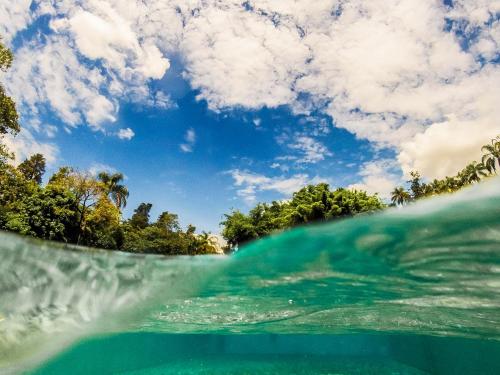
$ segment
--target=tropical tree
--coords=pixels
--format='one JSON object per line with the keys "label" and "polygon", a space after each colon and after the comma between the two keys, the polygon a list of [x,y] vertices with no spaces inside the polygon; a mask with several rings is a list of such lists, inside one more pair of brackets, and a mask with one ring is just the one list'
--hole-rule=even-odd
{"label": "tropical tree", "polygon": [[[0,135],[10,133],[16,135],[20,130],[19,119],[14,100],[6,94],[4,87],[0,83]],[[0,71],[6,72],[11,67],[13,60],[12,52],[2,44],[0,38]]]}
{"label": "tropical tree", "polygon": [[482,163],[478,163],[474,161],[465,167],[458,175],[460,179],[463,184],[470,184],[479,182],[482,178],[488,176],[488,171],[486,166]]}
{"label": "tropical tree", "polygon": [[132,226],[137,228],[142,229],[146,228],[149,224],[149,216],[152,205],[151,203],[141,203],[134,211],[134,213],[129,221]]}
{"label": "tropical tree", "polygon": [[256,239],[259,235],[254,225],[251,221],[249,217],[237,210],[233,210],[230,214],[225,214],[225,220],[222,221],[221,224],[223,226],[222,235],[226,240],[231,248],[235,248],[240,244]]}
{"label": "tropical tree", "polygon": [[118,249],[123,245],[124,237],[123,231],[121,227],[121,217],[119,208],[104,194],[103,194],[92,209],[88,213],[86,219],[85,232],[81,241],[82,245],[97,247],[107,249]]}
{"label": "tropical tree", "polygon": [[32,155],[29,159],[25,159],[17,168],[24,176],[28,180],[34,181],[38,184],[41,184],[43,175],[45,172],[46,161],[43,155],[39,153]]}
{"label": "tropical tree", "polygon": [[391,200],[393,204],[402,205],[406,204],[407,203],[411,200],[411,195],[402,187],[396,187],[391,193]]}
{"label": "tropical tree", "polygon": [[482,158],[482,163],[488,171],[490,173],[496,173],[497,164],[500,169],[500,135],[494,139],[492,139],[490,144],[484,145],[481,150],[485,153]]}
{"label": "tropical tree", "polygon": [[33,192],[25,195],[20,199],[14,202],[10,206],[4,217],[4,228],[11,231],[44,239],[61,241],[66,242],[73,242],[77,240],[78,232],[78,204],[73,195],[68,191],[60,187],[50,186],[46,188],[41,188],[36,186]]}
{"label": "tropical tree", "polygon": [[234,249],[241,244],[293,226],[342,217],[350,216],[364,212],[369,212],[381,209],[385,206],[377,195],[368,195],[366,192],[341,188],[331,191],[328,184],[322,183],[315,185],[309,185],[294,193],[291,200],[266,204],[259,203],[246,214],[234,209],[230,214],[226,214],[224,221],[220,223],[223,227],[222,235],[226,240],[229,247]]}
{"label": "tropical tree", "polygon": [[407,182],[410,184],[411,198],[413,199],[417,199],[425,195],[426,189],[427,191],[427,185],[422,182],[420,174],[416,171],[415,171],[410,172],[411,179]]}
{"label": "tropical tree", "polygon": [[129,194],[129,192],[125,185],[119,183],[124,179],[123,173],[116,173],[110,174],[106,172],[101,172],[98,174],[98,178],[103,184],[107,193],[116,205],[118,209],[125,208]]}
{"label": "tropical tree", "polygon": [[88,216],[101,199],[107,195],[101,182],[97,181],[91,174],[80,172],[69,167],[61,167],[49,180],[48,186],[57,186],[65,189],[72,193],[78,203],[78,213],[79,215],[77,244],[84,242],[84,236],[87,231],[86,230]]}
{"label": "tropical tree", "polygon": [[196,254],[217,254],[219,249],[218,243],[215,237],[211,236],[210,233],[203,231],[202,234],[198,235],[195,242],[195,248]]}

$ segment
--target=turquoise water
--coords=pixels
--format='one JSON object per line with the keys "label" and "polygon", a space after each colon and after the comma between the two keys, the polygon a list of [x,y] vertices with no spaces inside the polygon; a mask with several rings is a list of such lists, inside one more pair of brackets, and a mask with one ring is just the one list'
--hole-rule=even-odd
{"label": "turquoise water", "polygon": [[500,179],[495,179],[455,195],[428,200],[409,207],[332,223],[300,228],[253,243],[232,256],[188,257],[167,258],[85,250],[0,234],[0,372],[47,374],[121,373],[126,374],[365,374],[369,373],[410,374],[500,373]]}

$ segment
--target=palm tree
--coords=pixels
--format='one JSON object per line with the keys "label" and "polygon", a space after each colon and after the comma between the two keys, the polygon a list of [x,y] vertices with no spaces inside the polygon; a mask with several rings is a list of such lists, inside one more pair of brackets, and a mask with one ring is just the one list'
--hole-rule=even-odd
{"label": "palm tree", "polygon": [[218,253],[218,248],[219,248],[217,240],[207,232],[203,231],[202,234],[197,236],[197,252],[203,254],[214,254]]}
{"label": "palm tree", "polygon": [[482,158],[482,163],[488,171],[490,173],[496,172],[496,164],[500,165],[500,135],[496,138],[491,140],[491,144],[485,145],[480,149],[486,153]]}
{"label": "palm tree", "polygon": [[488,175],[487,171],[487,167],[482,163],[472,162],[463,169],[459,174],[462,181],[468,184],[478,182],[484,177]]}
{"label": "palm tree", "polygon": [[98,179],[102,182],[105,188],[107,193],[119,209],[124,208],[126,205],[129,194],[128,190],[124,185],[120,184],[124,177],[122,173],[116,173],[110,174],[106,172],[100,172],[98,175]]}
{"label": "palm tree", "polygon": [[410,201],[411,197],[409,193],[402,187],[397,187],[392,191],[391,195],[391,199],[392,203],[400,205],[403,205]]}

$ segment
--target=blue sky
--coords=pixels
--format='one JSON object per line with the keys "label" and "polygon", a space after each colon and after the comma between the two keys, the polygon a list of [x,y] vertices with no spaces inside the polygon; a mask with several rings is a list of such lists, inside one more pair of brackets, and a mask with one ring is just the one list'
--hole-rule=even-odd
{"label": "blue sky", "polygon": [[389,1],[269,1],[133,1],[105,0],[71,1],[25,0],[0,6],[0,34],[16,54],[15,66],[1,79],[17,101],[24,129],[18,137],[6,141],[21,159],[37,151],[45,154],[49,162],[49,174],[60,166],[69,165],[93,172],[102,168],[124,172],[130,195],[125,217],[141,202],[153,202],[153,218],[165,209],[180,215],[182,225],[190,224],[216,233],[223,214],[233,208],[246,210],[257,202],[285,198],[305,184],[324,181],[333,185],[359,188],[386,197],[393,186],[403,183],[408,172],[416,168],[428,179],[454,173],[470,160],[478,157],[480,146],[500,132],[498,101],[500,97],[499,49],[500,37],[500,5],[490,1],[450,1],[425,4],[417,0]]}

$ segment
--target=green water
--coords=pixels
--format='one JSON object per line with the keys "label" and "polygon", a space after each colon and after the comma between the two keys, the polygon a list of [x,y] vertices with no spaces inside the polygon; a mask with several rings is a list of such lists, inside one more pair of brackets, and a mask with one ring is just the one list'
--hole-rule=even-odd
{"label": "green water", "polygon": [[121,373],[126,374],[415,374],[500,373],[500,180],[496,179],[454,195],[425,201],[410,207],[328,224],[300,228],[251,244],[233,256],[163,258],[78,249],[0,234],[0,372],[47,374]]}

